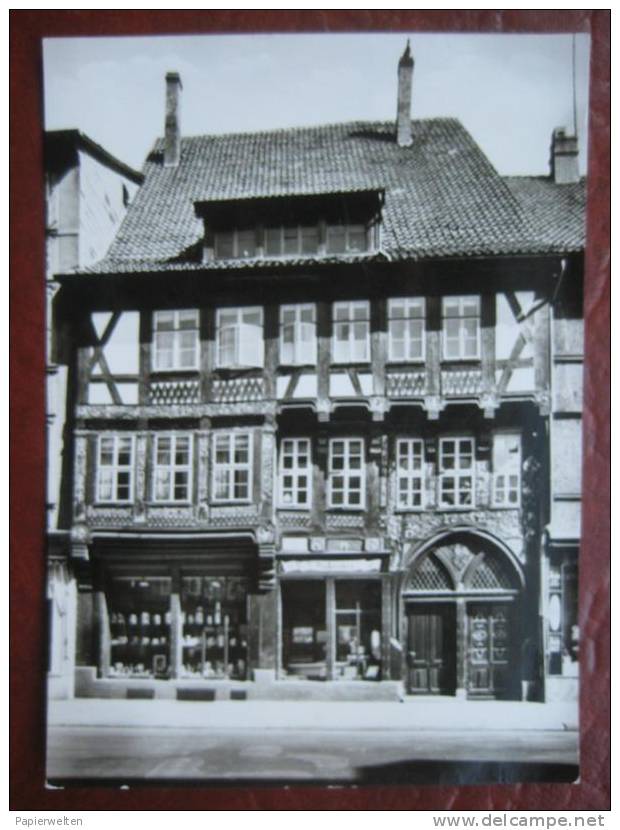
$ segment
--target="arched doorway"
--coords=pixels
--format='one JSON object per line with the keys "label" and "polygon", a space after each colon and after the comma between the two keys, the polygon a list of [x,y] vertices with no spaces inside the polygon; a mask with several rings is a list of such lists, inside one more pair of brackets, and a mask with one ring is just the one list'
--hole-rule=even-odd
{"label": "arched doorway", "polygon": [[402,594],[405,617],[404,634],[408,693],[415,695],[454,695],[472,698],[516,699],[520,693],[520,632],[519,603],[523,586],[523,574],[519,564],[510,552],[493,539],[470,532],[452,532],[426,544],[414,553],[404,577]]}

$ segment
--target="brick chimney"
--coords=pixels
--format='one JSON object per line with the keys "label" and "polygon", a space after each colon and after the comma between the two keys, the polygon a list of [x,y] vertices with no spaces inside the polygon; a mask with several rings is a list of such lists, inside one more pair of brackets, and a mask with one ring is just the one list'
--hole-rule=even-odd
{"label": "brick chimney", "polygon": [[412,79],[413,75],[414,61],[411,55],[409,39],[405,50],[399,61],[398,68],[398,86],[397,119],[396,129],[397,133],[397,142],[399,146],[410,146],[412,142],[411,119],[411,111]]}
{"label": "brick chimney", "polygon": [[175,167],[179,165],[181,136],[180,131],[180,96],[182,85],[180,75],[176,72],[167,72],[166,77],[165,120],[165,134],[164,167]]}
{"label": "brick chimney", "polygon": [[551,177],[556,184],[563,184],[576,183],[580,180],[578,161],[578,140],[576,135],[566,135],[566,128],[561,127],[554,129],[552,136],[550,165],[551,169]]}

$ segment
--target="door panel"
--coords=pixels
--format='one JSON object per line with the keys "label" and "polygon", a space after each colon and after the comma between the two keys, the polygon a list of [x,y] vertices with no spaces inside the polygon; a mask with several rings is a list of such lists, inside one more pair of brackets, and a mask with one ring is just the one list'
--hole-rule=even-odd
{"label": "door panel", "polygon": [[443,605],[426,605],[412,606],[409,610],[408,664],[409,668],[409,690],[411,694],[453,694],[455,690],[455,662],[456,658],[455,639],[455,610],[452,604]]}
{"label": "door panel", "polygon": [[467,689],[469,697],[492,698],[509,698],[513,693],[514,667],[511,663],[513,640],[511,606],[507,603],[480,603],[468,605],[467,613],[468,621],[467,650]]}

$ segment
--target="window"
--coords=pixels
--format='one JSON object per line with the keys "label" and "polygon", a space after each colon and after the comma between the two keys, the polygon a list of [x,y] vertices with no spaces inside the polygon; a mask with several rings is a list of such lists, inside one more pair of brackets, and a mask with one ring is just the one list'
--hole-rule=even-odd
{"label": "window", "polygon": [[288,438],[282,440],[280,455],[280,504],[284,507],[291,507],[306,508],[310,506],[311,482],[312,471],[311,464],[311,448],[309,439],[301,438]]}
{"label": "window", "polygon": [[425,304],[423,298],[397,298],[389,300],[388,309],[389,322],[388,326],[389,336],[389,359],[393,361],[419,361],[424,359],[425,349],[424,339],[425,333]]}
{"label": "window", "polygon": [[131,502],[133,497],[133,436],[110,435],[112,436],[99,436],[96,496],[98,502]]}
{"label": "window", "polygon": [[153,498],[157,502],[185,502],[190,500],[191,492],[191,436],[175,434],[171,435],[159,435],[155,436],[154,461]]}
{"label": "window", "polygon": [[280,307],[280,364],[316,364],[316,313],[314,304],[307,305],[289,305]]}
{"label": "window", "polygon": [[251,433],[222,433],[214,435],[213,492],[213,499],[217,502],[250,502],[251,490],[252,456]]}
{"label": "window", "polygon": [[368,251],[368,238],[366,227],[361,224],[336,224],[327,226],[327,253],[358,253]]}
{"label": "window", "polygon": [[519,433],[496,433],[493,437],[493,496],[492,501],[494,507],[517,507],[520,503],[521,475],[521,441]]}
{"label": "window", "polygon": [[270,257],[281,257],[317,254],[319,249],[319,232],[318,225],[310,225],[306,226],[292,225],[265,228],[265,256]]}
{"label": "window", "polygon": [[225,232],[217,232],[215,235],[215,257],[219,259],[237,259],[252,258],[257,255],[256,246],[256,232],[254,228],[248,229],[241,229]]}
{"label": "window", "polygon": [[329,488],[328,497],[329,507],[339,507],[360,509],[364,507],[365,500],[364,493],[365,477],[364,454],[364,440],[348,438],[346,439],[331,439],[329,447]]}
{"label": "window", "polygon": [[337,363],[366,362],[370,359],[370,345],[369,341],[370,323],[369,301],[357,301],[355,302],[339,302],[333,305],[333,361]]}
{"label": "window", "polygon": [[442,304],[443,330],[443,359],[478,359],[480,350],[479,345],[480,323],[480,305],[478,297],[445,297]]}
{"label": "window", "polygon": [[421,439],[398,439],[397,444],[397,507],[403,509],[414,509],[423,507],[424,475],[424,445]]}
{"label": "window", "polygon": [[474,441],[470,438],[441,438],[440,442],[439,465],[439,485],[440,489],[439,498],[440,506],[448,508],[467,507],[474,507]]}
{"label": "window", "polygon": [[154,313],[154,352],[153,367],[155,371],[180,370],[198,369],[199,345],[199,310],[180,310],[158,311]]}
{"label": "window", "polygon": [[221,309],[217,310],[217,366],[222,367],[254,367],[263,366],[264,356],[263,333],[263,316],[261,307],[247,307]]}

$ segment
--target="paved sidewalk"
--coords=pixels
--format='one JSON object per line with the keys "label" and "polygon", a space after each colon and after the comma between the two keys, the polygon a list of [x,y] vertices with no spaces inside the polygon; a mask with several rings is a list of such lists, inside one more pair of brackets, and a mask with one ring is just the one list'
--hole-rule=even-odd
{"label": "paved sidewalk", "polygon": [[418,698],[404,702],[342,702],[240,701],[190,702],[159,700],[109,700],[80,698],[68,701],[49,701],[48,725],[52,727],[82,727],[204,729],[260,729],[328,730],[501,731],[507,730],[572,731],[578,730],[578,710],[576,703],[560,703],[546,704],[523,702],[481,701],[463,701],[452,699]]}

